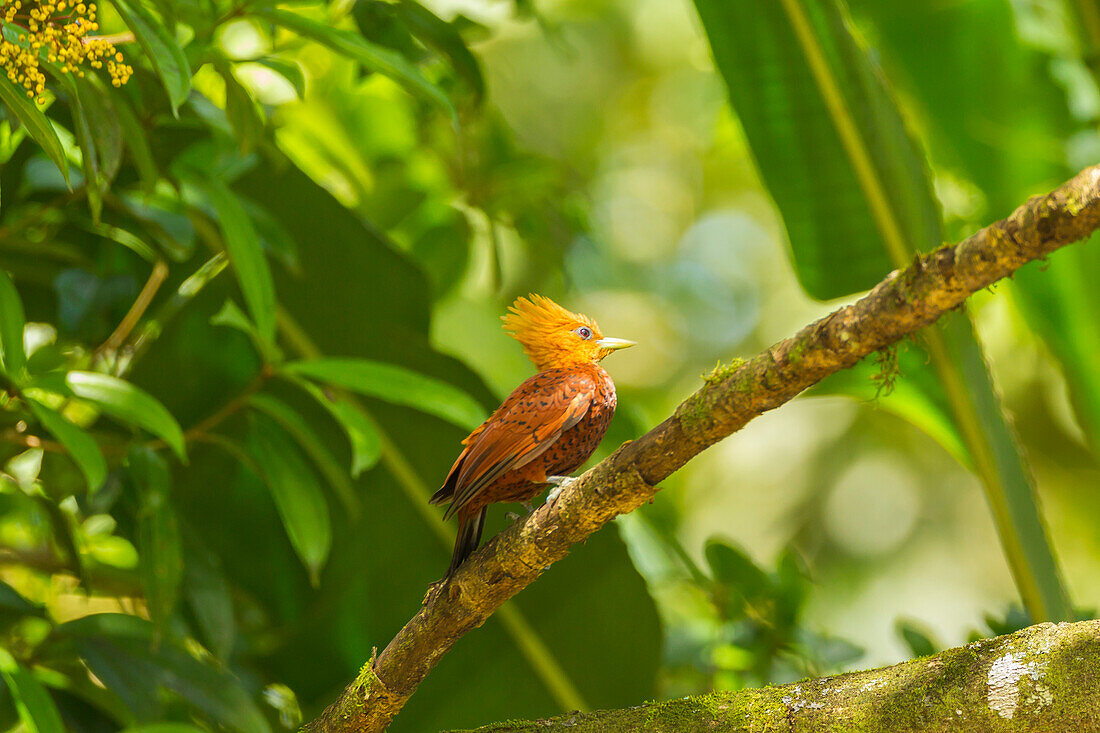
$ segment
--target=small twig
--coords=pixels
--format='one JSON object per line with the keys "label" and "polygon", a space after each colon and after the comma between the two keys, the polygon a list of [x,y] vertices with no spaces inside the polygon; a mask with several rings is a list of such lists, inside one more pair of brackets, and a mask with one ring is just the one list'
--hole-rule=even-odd
{"label": "small twig", "polygon": [[169,273],[169,269],[163,260],[158,260],[154,265],[148,278],[131,307],[115,329],[110,335],[94,352],[97,357],[105,353],[118,351],[142,317]]}

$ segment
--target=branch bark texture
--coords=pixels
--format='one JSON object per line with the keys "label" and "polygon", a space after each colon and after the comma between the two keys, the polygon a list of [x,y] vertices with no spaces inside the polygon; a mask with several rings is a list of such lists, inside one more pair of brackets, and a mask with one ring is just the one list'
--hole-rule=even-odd
{"label": "branch bark texture", "polygon": [[304,729],[311,732],[382,731],[420,683],[461,636],[484,623],[494,610],[537,578],[546,568],[615,517],[633,510],[652,499],[659,483],[711,445],[737,431],[756,416],[784,404],[820,380],[925,327],[964,302],[967,297],[1065,245],[1086,238],[1100,227],[1100,166],[1088,168],[1046,196],[1033,197],[1009,217],[983,229],[962,242],[917,256],[909,267],[891,273],[865,297],[826,316],[751,359],[720,367],[669,418],[635,441],[626,443],[564,492],[553,506],[547,505],[500,533],[466,562],[450,582],[431,594],[422,608],[328,708]]}
{"label": "branch bark texture", "polygon": [[646,731],[650,733],[683,733],[697,731],[792,733],[796,731],[860,731],[864,733],[929,733],[965,731],[1094,731],[1100,729],[1100,620],[1075,623],[1040,624],[1010,635],[989,639],[885,668],[802,681],[786,685],[711,694],[644,705],[628,709],[564,715],[545,720],[510,722],[478,728],[476,733],[592,733],[607,731]]}

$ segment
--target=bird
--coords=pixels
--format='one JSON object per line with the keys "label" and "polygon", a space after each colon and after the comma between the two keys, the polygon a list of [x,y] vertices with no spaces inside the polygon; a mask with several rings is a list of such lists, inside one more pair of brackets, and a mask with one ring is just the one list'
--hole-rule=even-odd
{"label": "bird", "polygon": [[458,533],[446,581],[479,545],[488,505],[498,502],[529,502],[549,485],[558,486],[546,500],[551,501],[571,480],[568,475],[588,459],[605,435],[617,404],[614,382],[598,363],[612,352],[636,345],[632,340],[604,337],[594,319],[569,311],[543,295],[531,294],[516,299],[502,318],[504,330],[518,341],[538,372],[519,385],[486,420],[462,441],[464,447],[440,488],[429,500],[432,505],[448,503],[444,518],[458,517]]}

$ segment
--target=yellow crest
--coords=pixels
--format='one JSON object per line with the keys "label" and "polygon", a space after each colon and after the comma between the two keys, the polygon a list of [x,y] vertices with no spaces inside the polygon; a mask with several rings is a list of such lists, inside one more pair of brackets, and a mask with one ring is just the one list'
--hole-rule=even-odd
{"label": "yellow crest", "polygon": [[[567,310],[545,296],[530,294],[526,297],[518,297],[509,308],[510,313],[502,317],[504,330],[510,333],[523,347],[525,352],[540,371],[547,369],[580,363],[597,361],[595,343],[602,337],[597,325],[591,318]],[[582,329],[589,329],[586,337]]]}

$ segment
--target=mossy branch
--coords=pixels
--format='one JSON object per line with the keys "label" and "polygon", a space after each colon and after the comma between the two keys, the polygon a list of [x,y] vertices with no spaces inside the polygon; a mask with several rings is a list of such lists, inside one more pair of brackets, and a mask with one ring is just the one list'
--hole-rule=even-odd
{"label": "mossy branch", "polygon": [[774,733],[801,731],[859,731],[863,733],[930,733],[964,731],[1090,731],[1100,729],[1100,620],[1075,623],[1040,624],[1009,635],[980,641],[885,668],[756,689],[722,692],[646,704],[628,709],[564,715],[537,721],[512,721],[476,729],[476,733],[592,733],[607,731],[646,731],[650,733],[682,733],[686,731],[767,731]]}
{"label": "mossy branch", "polygon": [[482,624],[498,607],[536,579],[548,567],[612,519],[644,504],[656,493],[658,484],[709,446],[736,431],[758,415],[782,405],[822,379],[931,324],[974,293],[1066,245],[1084,239],[1100,227],[1100,165],[1085,170],[1047,196],[1033,197],[1006,219],[984,228],[964,241],[916,257],[909,267],[892,273],[865,297],[822,318],[749,360],[716,369],[700,390],[686,399],[669,418],[637,440],[624,445],[567,489],[553,506],[545,506],[505,530],[470,558],[450,581],[436,592],[376,658],[370,675],[361,675],[305,731],[382,731],[420,683],[461,636]]}

